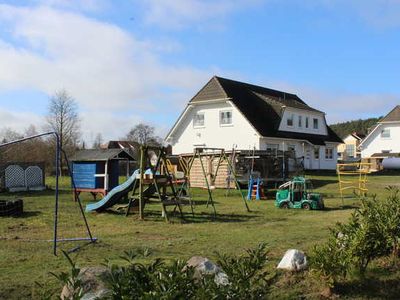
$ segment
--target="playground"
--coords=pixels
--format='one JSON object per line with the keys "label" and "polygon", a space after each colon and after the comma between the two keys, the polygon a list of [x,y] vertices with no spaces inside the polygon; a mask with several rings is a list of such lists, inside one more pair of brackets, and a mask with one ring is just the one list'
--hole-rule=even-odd
{"label": "playground", "polygon": [[[286,250],[290,248],[300,249],[306,252],[314,245],[325,240],[330,227],[339,221],[346,221],[353,211],[360,204],[358,199],[345,199],[343,207],[336,174],[332,173],[323,175],[306,174],[313,182],[315,191],[323,195],[325,203],[325,211],[313,211],[299,209],[285,210],[276,208],[272,197],[267,195],[267,200],[257,200],[247,201],[250,211],[248,213],[239,194],[233,192],[227,195],[224,189],[213,190],[213,199],[217,213],[215,217],[212,207],[206,205],[208,194],[207,190],[196,188],[192,189],[192,197],[194,205],[194,214],[189,206],[182,206],[183,219],[178,210],[169,214],[169,223],[161,215],[162,208],[158,200],[150,200],[145,206],[145,220],[140,220],[137,212],[127,215],[123,213],[85,213],[93,235],[98,238],[98,242],[89,244],[84,241],[78,241],[60,244],[58,248],[68,250],[79,244],[81,248],[70,256],[81,266],[99,266],[107,259],[116,262],[121,262],[120,256],[129,249],[147,248],[151,249],[154,257],[187,259],[195,255],[199,255],[213,258],[216,251],[227,253],[235,253],[263,242],[267,243],[271,270],[277,264]],[[0,258],[0,298],[16,299],[31,298],[34,294],[35,282],[50,282],[51,289],[58,292],[61,286],[49,276],[49,272],[65,271],[68,264],[62,255],[54,256],[52,251],[54,190],[36,192],[27,192],[15,194],[2,194],[3,198],[12,199],[16,197],[24,198],[24,214],[17,218],[8,217],[0,219]],[[70,177],[61,177],[60,182],[58,233],[60,239],[85,235],[85,226],[81,219],[79,209],[72,198]],[[300,293],[312,297],[318,286],[311,286],[302,275],[293,275],[293,278],[284,277],[272,290],[272,295],[281,298],[290,298]],[[384,187],[398,184],[398,176],[372,175],[369,180],[369,193],[385,198],[387,192]],[[373,281],[396,281],[399,276],[396,272],[385,274],[374,274],[374,267],[367,275]],[[350,295],[362,298],[367,292],[381,294],[379,282],[372,289],[379,289],[374,291],[363,288],[347,291]],[[94,201],[90,194],[81,194],[81,201],[84,206]],[[46,181],[50,188],[55,189],[55,177],[47,177]],[[294,280],[298,281],[297,285],[289,284]],[[124,182],[126,178],[120,178],[120,183]]]}

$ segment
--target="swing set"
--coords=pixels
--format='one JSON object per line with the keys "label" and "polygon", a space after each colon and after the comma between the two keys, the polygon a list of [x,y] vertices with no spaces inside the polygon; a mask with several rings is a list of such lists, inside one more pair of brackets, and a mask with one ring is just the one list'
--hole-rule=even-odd
{"label": "swing set", "polygon": [[[59,243],[64,242],[89,241],[89,244],[97,241],[97,238],[93,237],[86,218],[83,209],[81,201],[79,195],[76,195],[76,198],[81,216],[85,226],[87,234],[87,237],[63,238],[58,237],[59,232],[58,231],[59,203],[59,190],[60,168],[60,160],[62,155],[67,163],[69,175],[71,176],[71,180],[73,189],[75,190],[75,184],[66,152],[61,148],[59,134],[56,132],[48,132],[39,134],[20,139],[13,141],[1,144],[0,148],[21,143],[30,140],[40,138],[46,136],[54,136],[56,141],[55,162],[55,170],[56,174],[55,183],[55,192],[54,197],[55,199],[53,231],[53,239],[48,241],[53,242],[53,254],[57,256],[57,248]],[[75,251],[81,247],[78,246],[68,251],[71,252]]]}
{"label": "swing set", "polygon": [[[212,192],[215,186],[215,181],[218,175],[218,172],[222,163],[227,162],[228,171],[230,178],[235,182],[236,188],[240,194],[247,211],[250,212],[249,207],[245,199],[239,184],[237,178],[232,162],[228,157],[224,148],[205,148],[195,148],[193,155],[188,159],[182,159],[184,167],[185,176],[188,180],[188,183],[185,183],[190,187],[190,174],[194,163],[197,158],[201,167],[202,173],[208,194],[207,207],[211,205],[213,209],[214,217],[217,215],[216,210]],[[207,157],[210,165],[216,156],[218,159],[214,172],[211,172],[211,168],[209,165],[209,172],[207,172],[203,159],[203,157]]]}

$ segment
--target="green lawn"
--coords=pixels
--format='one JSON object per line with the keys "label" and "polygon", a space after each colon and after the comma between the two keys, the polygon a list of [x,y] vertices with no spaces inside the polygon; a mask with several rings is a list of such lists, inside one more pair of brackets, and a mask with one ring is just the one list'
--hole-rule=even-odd
{"label": "green lawn", "polygon": [[[80,266],[95,266],[103,263],[105,259],[120,261],[119,256],[126,250],[145,247],[152,249],[155,257],[186,259],[197,254],[213,258],[215,251],[240,254],[243,249],[255,246],[261,242],[266,242],[270,250],[269,257],[271,268],[278,263],[285,251],[290,248],[300,249],[306,252],[314,245],[325,240],[329,227],[340,221],[345,221],[359,203],[354,199],[345,199],[345,208],[341,208],[336,177],[332,175],[318,175],[314,173],[308,176],[313,179],[316,190],[324,195],[327,209],[323,211],[281,210],[274,207],[272,199],[249,202],[251,212],[247,213],[237,191],[233,191],[231,196],[225,198],[225,192],[221,190],[214,191],[216,207],[218,215],[214,220],[212,216],[212,209],[205,206],[206,194],[204,190],[193,190],[194,198],[197,204],[195,208],[195,217],[191,216],[189,207],[184,207],[185,222],[174,216],[168,225],[160,215],[160,205],[156,203],[146,206],[146,221],[138,221],[136,215],[126,216],[114,213],[86,214],[94,236],[99,239],[97,243],[84,247],[72,255]],[[0,218],[0,298],[11,299],[31,298],[35,281],[48,282],[51,288],[60,289],[48,273],[67,269],[67,261],[60,255],[56,257],[52,255],[52,243],[43,240],[52,240],[54,196],[51,191],[40,193],[18,194],[24,201],[25,216],[18,218]],[[77,237],[86,236],[77,205],[73,202],[68,178],[63,178],[60,202],[59,232],[60,238]],[[312,286],[303,273],[299,275],[281,275],[271,292],[274,298],[289,298],[303,295],[307,298],[318,298],[318,289]],[[381,287],[376,290],[367,289],[370,296],[377,298],[386,298],[385,284],[400,285],[400,272],[374,271],[374,264],[367,277]],[[386,196],[385,186],[399,184],[399,176],[370,176],[370,194],[377,194],[378,198]],[[351,298],[363,298],[367,296],[364,284],[368,285],[369,281],[352,283],[344,282],[341,291],[343,296]],[[76,243],[63,243],[60,248],[68,250],[74,247]],[[83,204],[92,201],[90,195],[82,195]],[[54,187],[54,178],[48,178],[47,183]],[[2,198],[13,198],[17,195],[3,194]]]}

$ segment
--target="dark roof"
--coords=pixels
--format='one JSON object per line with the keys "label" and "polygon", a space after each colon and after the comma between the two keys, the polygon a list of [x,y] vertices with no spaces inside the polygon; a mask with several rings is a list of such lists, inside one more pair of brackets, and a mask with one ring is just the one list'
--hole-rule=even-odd
{"label": "dark roof", "polygon": [[391,110],[386,116],[379,121],[380,122],[393,122],[400,121],[400,105],[398,105]]}
{"label": "dark roof", "polygon": [[124,159],[135,160],[134,157],[122,149],[84,149],[86,150],[81,150],[77,151],[73,157],[72,156],[71,161],[105,161],[119,159]]}
{"label": "dark roof", "polygon": [[327,125],[328,135],[318,135],[279,131],[279,127],[285,107],[291,107],[316,112],[323,113],[309,106],[302,100],[297,95],[267,88],[220,77],[214,76],[188,103],[197,103],[209,100],[222,99],[229,99],[242,113],[253,126],[262,136],[269,137],[289,138],[307,140],[313,144],[319,145],[323,145],[327,142],[336,142],[341,143],[343,142]]}

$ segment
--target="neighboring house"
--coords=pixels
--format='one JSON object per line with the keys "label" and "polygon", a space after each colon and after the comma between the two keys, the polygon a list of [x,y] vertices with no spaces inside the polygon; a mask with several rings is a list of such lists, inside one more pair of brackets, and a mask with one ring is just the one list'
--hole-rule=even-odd
{"label": "neighboring house", "polygon": [[373,163],[376,162],[379,169],[379,164],[383,159],[387,157],[400,156],[400,105],[397,105],[396,107],[383,118],[382,118],[374,128],[365,138],[360,144],[361,156],[363,159],[367,159]]}
{"label": "neighboring house", "polygon": [[172,145],[174,154],[192,153],[195,147],[217,147],[229,150],[235,145],[239,149],[269,150],[273,152],[280,150],[294,150],[297,157],[304,157],[304,168],[309,169],[336,169],[337,145],[344,142],[326,125],[325,113],[309,106],[296,95],[245,83],[214,76],[190,101],[166,137],[166,142]]}
{"label": "neighboring house", "polygon": [[343,139],[344,144],[342,144],[338,145],[337,150],[339,159],[345,160],[348,159],[361,158],[361,153],[359,150],[359,146],[363,138],[365,138],[365,135],[357,133],[356,134],[355,132],[350,134]]}

